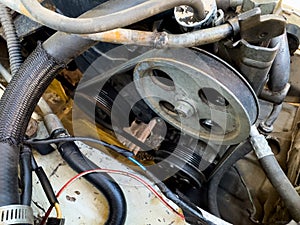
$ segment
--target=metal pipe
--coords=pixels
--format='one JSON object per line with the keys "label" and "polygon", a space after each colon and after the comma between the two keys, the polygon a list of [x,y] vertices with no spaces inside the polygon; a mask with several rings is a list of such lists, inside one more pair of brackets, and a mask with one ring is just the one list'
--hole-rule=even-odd
{"label": "metal pipe", "polygon": [[[83,34],[100,32],[126,26],[142,20],[180,5],[189,5],[195,10],[195,14],[199,20],[204,19],[205,17],[205,12],[203,4],[201,0],[174,0],[170,1],[152,0],[136,0],[133,5],[132,2],[128,3],[128,1],[109,1],[103,4],[108,4],[112,7],[119,7],[120,5],[125,7],[116,12],[112,14],[98,15],[92,18],[70,18],[52,11],[44,7],[36,0],[18,0],[13,3],[8,0],[1,0],[1,2],[24,15],[55,30],[71,33]],[[126,7],[130,4],[130,7]]]}
{"label": "metal pipe", "polygon": [[282,105],[284,104],[280,103],[282,104],[273,104],[273,108],[271,112],[267,118],[259,124],[259,128],[264,132],[267,133],[271,133],[273,130],[273,125],[276,120],[278,117],[282,109]]}
{"label": "metal pipe", "polygon": [[165,32],[152,32],[124,29],[121,28],[99,33],[91,34],[87,34],[81,35],[81,37],[92,40],[97,41],[113,43],[120,44],[132,44],[146,46],[150,46],[156,48],[179,47],[192,47],[216,42],[229,36],[234,32],[231,25],[227,23],[216,27],[204,29],[199,30],[188,33],[180,34],[169,34]]}
{"label": "metal pipe", "polygon": [[11,75],[1,63],[0,64],[0,73],[7,82],[9,83],[12,77]]}

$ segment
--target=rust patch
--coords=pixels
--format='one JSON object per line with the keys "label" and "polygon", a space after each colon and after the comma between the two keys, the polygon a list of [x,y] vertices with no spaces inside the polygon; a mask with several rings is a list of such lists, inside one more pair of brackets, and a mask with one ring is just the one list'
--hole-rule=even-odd
{"label": "rust patch", "polygon": [[116,29],[117,30],[107,31],[109,32],[104,32],[102,35],[102,39],[106,41],[113,42],[128,42],[128,38],[124,35],[122,33],[120,30]]}
{"label": "rust patch", "polygon": [[76,198],[68,195],[66,195],[66,199],[69,201],[74,202],[76,201]]}

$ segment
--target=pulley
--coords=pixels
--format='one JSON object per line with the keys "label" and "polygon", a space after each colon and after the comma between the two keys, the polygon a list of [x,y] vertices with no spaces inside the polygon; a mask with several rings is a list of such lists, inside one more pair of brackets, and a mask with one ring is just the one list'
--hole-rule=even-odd
{"label": "pulley", "polygon": [[230,66],[218,58],[202,50],[178,49],[168,49],[159,51],[151,57],[142,60],[138,62],[134,70],[134,79],[136,87],[141,96],[148,105],[162,118],[169,123],[183,132],[197,138],[219,144],[233,144],[241,142],[248,137],[251,125],[256,121],[258,113],[258,102],[256,96],[250,86],[239,73]]}

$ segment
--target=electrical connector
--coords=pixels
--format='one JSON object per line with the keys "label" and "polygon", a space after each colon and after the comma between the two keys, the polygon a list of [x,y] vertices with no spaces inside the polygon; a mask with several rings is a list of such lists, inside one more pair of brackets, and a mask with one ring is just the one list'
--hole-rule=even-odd
{"label": "electrical connector", "polygon": [[48,219],[46,225],[64,225],[65,223],[65,219],[61,218],[62,219],[56,218],[51,217],[49,218]]}

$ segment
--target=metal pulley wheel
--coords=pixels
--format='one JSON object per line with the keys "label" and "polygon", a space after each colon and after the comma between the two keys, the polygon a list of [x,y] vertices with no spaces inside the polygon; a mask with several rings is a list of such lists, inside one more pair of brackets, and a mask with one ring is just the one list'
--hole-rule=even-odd
{"label": "metal pulley wheel", "polygon": [[245,80],[236,70],[218,58],[204,51],[197,49],[167,49],[158,51],[150,57],[145,58],[137,63],[134,70],[134,82],[139,93],[146,103],[163,119],[183,132],[196,138],[216,143],[227,144],[232,144],[239,143],[248,137],[251,125],[256,121],[258,114],[258,102],[255,94],[248,83]]}

